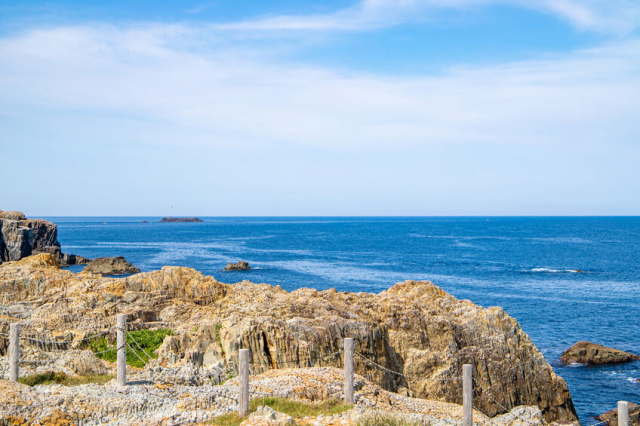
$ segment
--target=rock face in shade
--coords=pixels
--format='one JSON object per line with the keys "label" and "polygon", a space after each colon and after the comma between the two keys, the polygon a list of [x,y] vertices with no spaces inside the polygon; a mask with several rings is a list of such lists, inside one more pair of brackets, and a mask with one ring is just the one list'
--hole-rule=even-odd
{"label": "rock face in shade", "polygon": [[561,361],[566,364],[574,363],[596,365],[622,363],[636,360],[640,360],[640,356],[612,348],[607,347],[597,344],[585,341],[579,341],[571,347],[563,352],[561,356]]}
{"label": "rock face in shade", "polygon": [[117,257],[103,257],[94,259],[89,262],[83,271],[103,275],[118,275],[139,273],[141,271],[121,256]]}
{"label": "rock face in shade", "polygon": [[250,266],[248,262],[244,261],[240,261],[236,263],[230,263],[226,265],[225,270],[228,271],[249,270]]}
{"label": "rock face in shade", "polygon": [[[160,323],[174,331],[156,352],[158,365],[175,366],[194,365],[209,368],[218,365],[229,368],[237,362],[239,348],[250,349],[254,375],[272,368],[322,366],[342,367],[340,349],[345,336],[355,339],[355,373],[387,390],[421,398],[459,404],[462,400],[460,376],[463,364],[471,363],[474,371],[474,407],[491,418],[519,406],[538,406],[547,422],[577,419],[569,390],[564,380],[556,374],[517,322],[499,307],[483,308],[468,301],[457,299],[431,283],[423,281],[406,281],[378,294],[323,291],[304,288],[291,292],[265,284],[245,282],[224,284],[191,268],[168,267],[123,278],[110,278],[61,270],[43,254],[0,266],[0,307],[19,310],[19,315],[35,329],[55,330],[67,340],[81,338],[98,329],[113,327],[116,314],[125,313],[130,326],[140,328]],[[6,333],[10,320],[0,315],[0,332]],[[415,380],[398,375],[394,371],[410,376],[434,380]],[[18,304],[14,302],[44,300],[48,303]],[[372,365],[364,359],[372,360],[388,370]]]}
{"label": "rock face in shade", "polygon": [[169,217],[165,217],[159,222],[163,223],[180,222],[202,222],[204,221],[200,219],[195,217],[179,218]]}
{"label": "rock face in shade", "polygon": [[78,256],[62,253],[60,245],[57,239],[57,226],[45,220],[35,219],[27,219],[24,214],[20,212],[0,210],[0,262],[15,261],[39,253],[52,253],[61,266],[87,263],[88,259]]}
{"label": "rock face in shade", "polygon": [[[635,403],[629,402],[628,406],[629,410],[629,426],[640,426],[640,405]],[[617,406],[616,408],[607,412],[596,417],[599,422],[608,421],[608,425],[615,426],[613,425],[618,425],[618,411]]]}

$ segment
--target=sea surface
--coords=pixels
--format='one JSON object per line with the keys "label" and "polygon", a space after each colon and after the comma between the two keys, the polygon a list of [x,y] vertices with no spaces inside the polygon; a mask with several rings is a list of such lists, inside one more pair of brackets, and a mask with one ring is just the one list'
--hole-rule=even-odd
{"label": "sea surface", "polygon": [[[429,280],[460,299],[468,299],[482,306],[501,306],[518,321],[558,374],[566,379],[583,426],[595,423],[592,417],[615,407],[618,399],[640,403],[640,362],[601,367],[563,366],[558,362],[561,352],[579,340],[587,340],[640,354],[640,217],[386,217],[222,218],[203,218],[205,223],[158,223],[159,217],[50,217],[58,226],[63,251],[92,258],[122,255],[143,271],[151,271],[169,265],[192,267],[223,282],[232,283],[245,279],[277,285],[289,290],[305,287],[357,292],[379,292],[405,279]],[[226,263],[247,260],[255,269],[239,272],[222,272]]]}

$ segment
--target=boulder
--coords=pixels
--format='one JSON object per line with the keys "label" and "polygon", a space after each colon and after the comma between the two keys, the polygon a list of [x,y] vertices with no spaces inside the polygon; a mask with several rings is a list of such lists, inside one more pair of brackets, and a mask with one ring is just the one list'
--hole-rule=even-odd
{"label": "boulder", "polygon": [[0,210],[0,219],[5,219],[18,221],[19,220],[23,220],[25,219],[25,215],[21,212],[13,211],[4,211]]}
{"label": "boulder", "polygon": [[178,218],[170,217],[163,217],[161,221],[160,220],[161,223],[182,222],[202,222],[204,221],[200,219],[195,217]]}
{"label": "boulder", "polygon": [[566,364],[570,364],[574,363],[596,365],[622,363],[636,360],[640,360],[640,356],[612,348],[607,347],[587,341],[579,341],[571,347],[563,352],[561,356],[561,361]]}
{"label": "boulder", "polygon": [[250,269],[250,266],[248,262],[244,261],[240,261],[236,263],[230,263],[226,265],[225,270],[227,271],[248,270]]}
{"label": "boulder", "polygon": [[[628,406],[629,410],[629,426],[640,426],[640,405],[635,403],[629,402]],[[607,412],[596,417],[597,420],[601,422],[608,421],[608,425],[615,426],[613,425],[618,425],[618,411],[617,406],[616,408]]]}
{"label": "boulder", "polygon": [[89,262],[83,271],[103,275],[118,275],[139,273],[141,271],[121,256],[117,257],[103,257],[94,259]]}

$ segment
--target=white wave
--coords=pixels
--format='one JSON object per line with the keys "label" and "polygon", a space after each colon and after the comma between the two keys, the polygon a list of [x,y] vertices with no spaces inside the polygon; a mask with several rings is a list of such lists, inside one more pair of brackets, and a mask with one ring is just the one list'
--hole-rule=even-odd
{"label": "white wave", "polygon": [[534,268],[529,271],[534,272],[555,273],[583,273],[584,271],[576,269],[562,269],[542,268]]}
{"label": "white wave", "polygon": [[567,365],[567,367],[574,368],[584,367],[588,365],[587,363],[571,363]]}

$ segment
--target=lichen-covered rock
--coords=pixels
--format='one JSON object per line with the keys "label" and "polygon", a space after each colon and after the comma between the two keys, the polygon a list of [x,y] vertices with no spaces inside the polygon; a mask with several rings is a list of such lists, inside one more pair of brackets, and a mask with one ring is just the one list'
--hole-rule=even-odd
{"label": "lichen-covered rock", "polygon": [[[221,283],[190,268],[168,267],[123,278],[111,278],[85,273],[75,274],[57,267],[54,259],[31,257],[20,261],[0,265],[0,332],[6,333],[12,316],[28,323],[35,332],[45,334],[54,332],[67,338],[82,338],[89,333],[113,328],[116,314],[125,313],[130,329],[168,327],[175,331],[157,351],[156,365],[177,367],[188,364],[234,370],[240,348],[250,349],[253,373],[284,367],[342,366],[340,351],[344,337],[353,337],[356,343],[355,372],[393,392],[403,389],[406,395],[458,404],[462,402],[460,377],[463,364],[470,363],[474,369],[474,407],[491,418],[521,405],[536,405],[547,420],[577,420],[567,384],[554,371],[515,320],[498,307],[484,309],[468,301],[458,300],[429,282],[406,281],[378,294],[312,290],[304,288],[290,293],[278,287],[244,281],[233,285]],[[19,301],[47,301],[43,303],[14,303]]]}
{"label": "lichen-covered rock", "polygon": [[566,364],[572,364],[572,363],[596,365],[622,363],[636,360],[640,360],[640,356],[612,348],[607,347],[597,344],[585,341],[579,341],[571,347],[563,352],[561,356],[561,361]]}
{"label": "lichen-covered rock", "polygon": [[96,258],[88,262],[88,263],[83,272],[106,275],[118,275],[139,273],[141,271],[121,256],[116,257],[106,257]]}

